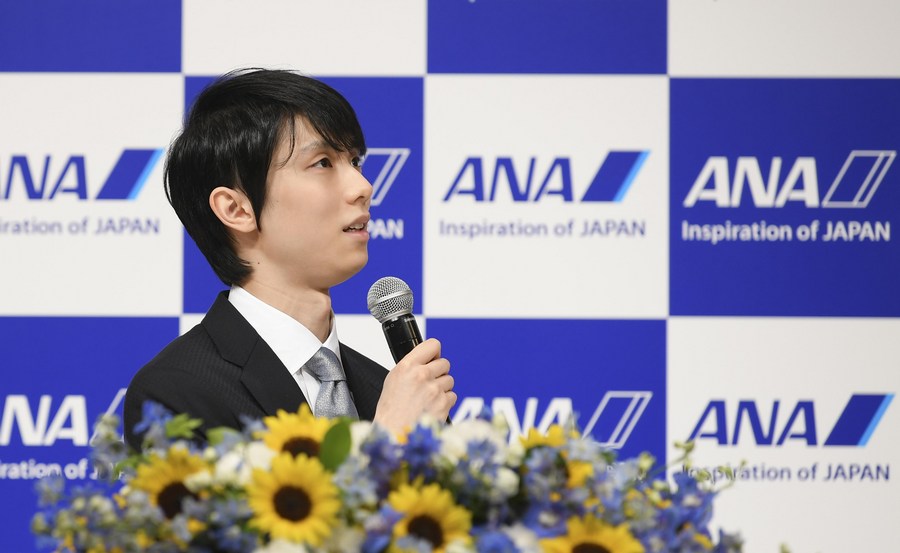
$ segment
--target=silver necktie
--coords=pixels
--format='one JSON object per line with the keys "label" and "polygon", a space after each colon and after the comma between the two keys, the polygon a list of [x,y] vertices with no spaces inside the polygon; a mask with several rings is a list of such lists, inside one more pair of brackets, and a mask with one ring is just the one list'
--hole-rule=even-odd
{"label": "silver necktie", "polygon": [[325,347],[321,347],[311,359],[305,364],[305,369],[319,380],[321,384],[318,394],[315,400],[315,416],[331,418],[342,416],[358,419],[358,413],[352,399],[343,370],[338,359],[332,351]]}

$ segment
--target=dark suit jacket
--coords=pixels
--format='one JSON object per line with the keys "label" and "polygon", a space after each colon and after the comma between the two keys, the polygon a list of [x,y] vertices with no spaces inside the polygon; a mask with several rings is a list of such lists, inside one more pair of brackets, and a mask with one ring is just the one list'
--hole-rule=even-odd
{"label": "dark suit jacket", "polygon": [[[256,418],[273,415],[280,409],[294,413],[306,399],[294,379],[269,346],[227,299],[227,293],[222,291],[200,324],[172,342],[135,375],[126,393],[124,412],[125,438],[130,447],[140,449],[141,437],[135,434],[134,427],[142,419],[142,404],[147,400],[156,401],[176,413],[186,413],[204,421],[199,433],[202,438],[208,429],[221,426],[241,429],[241,414]],[[372,420],[388,370],[341,343],[341,359],[360,419]]]}

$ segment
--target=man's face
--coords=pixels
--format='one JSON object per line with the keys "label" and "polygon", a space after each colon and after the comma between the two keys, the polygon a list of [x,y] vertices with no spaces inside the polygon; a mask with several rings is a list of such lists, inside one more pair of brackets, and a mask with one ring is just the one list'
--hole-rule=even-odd
{"label": "man's face", "polygon": [[254,267],[254,272],[262,269],[268,278],[279,279],[274,284],[325,290],[348,279],[364,266],[368,258],[367,247],[369,236],[367,229],[372,188],[361,172],[361,161],[358,152],[339,152],[331,148],[308,125],[303,119],[298,117],[296,121],[296,138],[293,152],[287,160],[290,149],[289,138],[285,135],[276,149],[267,179],[267,197],[260,216],[260,231],[257,245],[268,268]]}

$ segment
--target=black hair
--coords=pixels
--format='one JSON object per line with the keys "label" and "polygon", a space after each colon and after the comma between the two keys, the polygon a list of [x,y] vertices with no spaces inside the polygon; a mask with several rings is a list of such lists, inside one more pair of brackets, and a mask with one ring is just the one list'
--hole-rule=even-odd
{"label": "black hair", "polygon": [[182,223],[218,276],[226,285],[243,284],[253,271],[249,264],[236,254],[234,238],[208,205],[210,194],[216,187],[223,186],[242,191],[250,201],[258,226],[265,205],[267,176],[276,149],[282,137],[290,137],[289,159],[295,146],[295,117],[301,116],[328,145],[338,151],[352,151],[364,157],[366,149],[363,133],[353,109],[344,97],[321,81],[286,70],[246,69],[228,73],[204,89],[196,99],[181,132],[169,149],[165,169],[165,189],[167,197]]}

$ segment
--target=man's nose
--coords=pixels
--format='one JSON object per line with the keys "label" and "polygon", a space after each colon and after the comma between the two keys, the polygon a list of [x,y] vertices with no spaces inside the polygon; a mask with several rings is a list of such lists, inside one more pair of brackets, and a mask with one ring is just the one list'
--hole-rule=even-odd
{"label": "man's nose", "polygon": [[347,179],[349,180],[348,189],[351,203],[355,203],[362,198],[366,207],[370,204],[373,192],[373,187],[365,176],[358,170],[354,168],[349,170]]}

